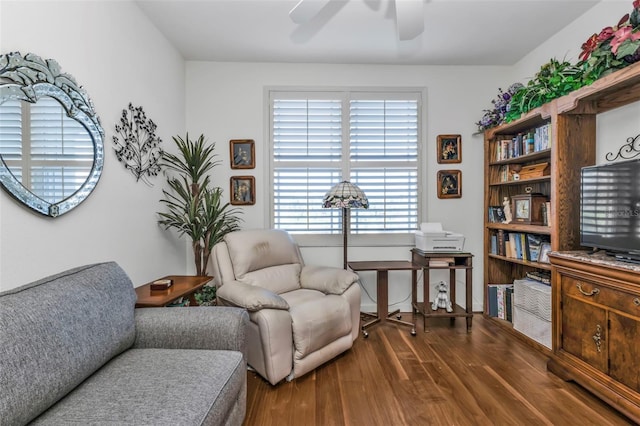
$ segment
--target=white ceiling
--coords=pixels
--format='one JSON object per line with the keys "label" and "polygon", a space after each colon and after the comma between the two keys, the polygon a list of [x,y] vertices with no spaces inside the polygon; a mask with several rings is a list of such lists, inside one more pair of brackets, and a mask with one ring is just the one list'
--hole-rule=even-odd
{"label": "white ceiling", "polygon": [[[395,23],[395,10],[393,0],[331,0],[312,20],[300,25],[294,24],[287,15],[299,0],[134,0],[157,27],[187,60],[255,62],[337,63],[454,65],[512,65],[532,50],[596,4],[599,0],[425,0],[424,10],[425,32],[413,40],[398,42]],[[584,33],[585,39],[591,34]]]}

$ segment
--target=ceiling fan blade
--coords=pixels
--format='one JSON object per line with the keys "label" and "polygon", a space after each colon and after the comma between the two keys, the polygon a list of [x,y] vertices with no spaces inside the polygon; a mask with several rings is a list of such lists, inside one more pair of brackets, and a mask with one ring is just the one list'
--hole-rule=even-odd
{"label": "ceiling fan blade", "polygon": [[292,21],[297,24],[301,24],[309,21],[331,0],[301,0],[290,10],[289,15]]}
{"label": "ceiling fan blade", "polygon": [[395,0],[396,22],[399,40],[411,40],[415,38],[424,31],[424,0]]}

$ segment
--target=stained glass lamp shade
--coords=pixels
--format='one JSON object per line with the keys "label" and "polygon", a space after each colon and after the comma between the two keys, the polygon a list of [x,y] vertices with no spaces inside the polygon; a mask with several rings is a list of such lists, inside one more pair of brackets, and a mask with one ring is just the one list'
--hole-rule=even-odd
{"label": "stained glass lamp shade", "polygon": [[347,245],[348,223],[348,209],[355,208],[363,208],[367,209],[369,205],[368,199],[362,190],[357,186],[347,181],[342,181],[334,186],[324,195],[323,204],[323,208],[342,208],[343,246],[343,267],[347,269]]}

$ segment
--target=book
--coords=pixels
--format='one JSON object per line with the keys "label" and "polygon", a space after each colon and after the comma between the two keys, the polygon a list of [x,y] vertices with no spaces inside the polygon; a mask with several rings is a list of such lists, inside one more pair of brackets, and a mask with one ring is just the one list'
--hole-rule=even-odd
{"label": "book", "polygon": [[506,315],[505,319],[510,322],[513,322],[513,300],[514,286],[510,286],[506,288],[505,307],[506,305]]}
{"label": "book", "polygon": [[530,279],[549,285],[551,284],[551,276],[550,272],[546,271],[530,271],[525,274],[528,279]]}
{"label": "book", "polygon": [[489,284],[487,288],[488,306],[488,313],[490,317],[497,317],[498,313],[497,308],[497,289],[496,285]]}
{"label": "book", "polygon": [[498,250],[498,255],[503,256],[505,256],[505,235],[504,230],[500,229],[497,234]]}
{"label": "book", "polygon": [[534,234],[526,234],[527,239],[527,243],[529,250],[529,260],[533,262],[538,261],[539,252],[541,241],[540,235]]}
{"label": "book", "polygon": [[501,319],[506,319],[505,304],[505,296],[504,287],[498,285],[497,290],[497,317]]}
{"label": "book", "polygon": [[547,226],[551,227],[551,210],[550,201],[548,201],[543,204],[545,211],[544,209],[545,214],[544,218]]}
{"label": "book", "polygon": [[529,247],[527,243],[527,235],[529,234],[521,233],[518,235],[520,236],[522,251],[522,259],[526,261],[530,260],[530,251]]}
{"label": "book", "polygon": [[506,319],[512,315],[509,311],[512,304],[512,302],[508,300],[509,296],[509,288],[513,289],[513,284],[489,284],[487,287],[487,299],[488,307],[487,311],[490,317],[494,317],[507,320]]}

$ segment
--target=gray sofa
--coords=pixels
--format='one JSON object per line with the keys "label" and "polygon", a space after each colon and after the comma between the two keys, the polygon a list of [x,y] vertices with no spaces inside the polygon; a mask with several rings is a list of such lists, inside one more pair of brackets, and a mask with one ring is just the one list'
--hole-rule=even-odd
{"label": "gray sofa", "polygon": [[76,268],[0,294],[0,422],[3,426],[28,424],[137,425],[241,425],[244,419],[246,404],[246,331],[249,315],[242,309],[226,307],[157,308],[134,309],[136,295],[130,279],[116,263],[110,262]]}

